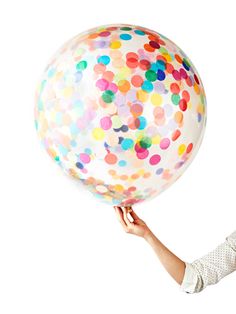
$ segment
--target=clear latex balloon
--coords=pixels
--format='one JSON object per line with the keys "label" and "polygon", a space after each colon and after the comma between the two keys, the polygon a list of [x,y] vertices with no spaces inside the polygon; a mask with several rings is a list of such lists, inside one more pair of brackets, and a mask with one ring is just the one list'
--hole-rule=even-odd
{"label": "clear latex balloon", "polygon": [[139,26],[129,25],[110,25],[94,28],[76,36],[61,47],[47,67],[38,88],[35,110],[36,128],[42,143],[48,153],[66,173],[76,178],[98,198],[111,204],[132,205],[156,196],[179,178],[198,151],[204,133],[206,118],[206,102],[204,90],[201,80],[193,64],[181,49],[171,41],[159,33]]}

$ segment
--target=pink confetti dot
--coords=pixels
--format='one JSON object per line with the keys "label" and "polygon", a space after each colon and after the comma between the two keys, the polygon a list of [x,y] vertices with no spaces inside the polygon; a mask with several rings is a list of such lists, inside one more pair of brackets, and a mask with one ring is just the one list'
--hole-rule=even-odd
{"label": "pink confetti dot", "polygon": [[180,79],[181,81],[181,76],[179,72],[177,70],[173,70],[172,74],[175,80],[179,81]]}
{"label": "pink confetti dot", "polygon": [[137,152],[136,154],[139,159],[145,159],[147,156],[148,158],[149,152],[147,149],[145,149],[141,152]]}
{"label": "pink confetti dot", "polygon": [[100,124],[102,128],[102,129],[107,130],[111,128],[112,124],[111,118],[109,117],[104,117],[100,120]]}
{"label": "pink confetti dot", "polygon": [[79,156],[80,160],[84,163],[89,163],[90,161],[91,160],[89,155],[85,153],[81,153]]}
{"label": "pink confetti dot", "polygon": [[159,163],[161,159],[161,156],[157,154],[156,154],[152,156],[149,161],[151,165],[155,165]]}
{"label": "pink confetti dot", "polygon": [[169,138],[163,138],[160,143],[160,148],[164,150],[168,148],[170,144],[170,142]]}
{"label": "pink confetti dot", "polygon": [[102,91],[106,90],[108,88],[109,84],[107,80],[103,79],[99,79],[96,83],[96,86]]}

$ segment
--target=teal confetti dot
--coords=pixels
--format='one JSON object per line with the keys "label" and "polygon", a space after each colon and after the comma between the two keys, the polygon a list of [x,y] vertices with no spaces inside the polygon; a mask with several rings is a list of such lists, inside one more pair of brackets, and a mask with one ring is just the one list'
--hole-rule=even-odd
{"label": "teal confetti dot", "polygon": [[124,160],[120,160],[118,163],[119,166],[122,167],[126,166],[127,162]]}
{"label": "teal confetti dot", "polygon": [[180,98],[179,94],[172,94],[171,99],[171,100],[174,105],[178,105],[180,100]]}
{"label": "teal confetti dot", "polygon": [[140,124],[138,128],[139,130],[143,130],[146,126],[147,125],[147,121],[145,117],[141,116],[139,117],[138,117]]}
{"label": "teal confetti dot", "polygon": [[105,103],[110,103],[114,100],[115,96],[113,92],[111,90],[107,90],[102,94],[102,98]]}
{"label": "teal confetti dot", "polygon": [[76,68],[77,70],[81,70],[82,71],[86,69],[87,67],[87,61],[84,60],[80,61],[78,64],[77,62]]}
{"label": "teal confetti dot", "polygon": [[135,30],[134,32],[139,35],[144,36],[145,34],[146,33],[141,30]]}
{"label": "teal confetti dot", "polygon": [[84,151],[86,154],[91,155],[92,154],[92,150],[90,148],[86,148]]}
{"label": "teal confetti dot", "polygon": [[110,62],[110,57],[106,55],[102,55],[104,56],[100,56],[98,59],[98,63],[103,63],[101,64],[108,65]]}
{"label": "teal confetti dot", "polygon": [[122,142],[121,145],[122,149],[127,150],[133,147],[134,143],[134,142],[133,140],[129,138],[125,138]]}
{"label": "teal confetti dot", "polygon": [[149,93],[153,90],[153,84],[149,81],[145,80],[142,85],[141,87],[142,89],[143,90]]}

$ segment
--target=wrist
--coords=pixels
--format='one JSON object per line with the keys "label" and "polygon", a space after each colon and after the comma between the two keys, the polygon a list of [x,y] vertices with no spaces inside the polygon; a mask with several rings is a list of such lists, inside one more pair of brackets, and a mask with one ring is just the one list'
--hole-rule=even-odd
{"label": "wrist", "polygon": [[143,237],[143,238],[148,242],[152,239],[154,235],[150,229],[148,229],[145,233]]}

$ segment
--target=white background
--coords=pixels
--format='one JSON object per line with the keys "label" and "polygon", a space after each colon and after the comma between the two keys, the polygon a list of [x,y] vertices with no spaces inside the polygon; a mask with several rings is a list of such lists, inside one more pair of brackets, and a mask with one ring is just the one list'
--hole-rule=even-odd
{"label": "white background", "polygon": [[144,240],[125,233],[118,222],[112,207],[99,202],[88,194],[80,191],[77,185],[64,175],[41,148],[34,127],[33,111],[35,87],[42,72],[53,53],[67,40],[81,31],[101,24],[124,23],[141,25],[158,31],[177,43],[187,54],[196,66],[205,86],[208,103],[208,121],[204,140],[197,156],[184,175],[170,188],[155,199],[136,207],[137,212],[164,244],[186,261],[192,261],[214,248],[236,229],[235,182],[236,171],[235,140],[236,129],[235,76],[236,71],[235,54],[235,32],[236,26],[234,1],[151,0],[147,1],[120,0],[52,1],[9,1],[1,1],[0,14],[0,153],[1,166],[0,177],[1,182],[0,213],[0,313],[48,314],[73,313],[91,314],[98,313],[108,314],[147,313],[235,313],[236,272],[225,278],[218,284],[207,288],[199,294],[190,295],[180,291],[179,287],[164,270],[154,253]]}

